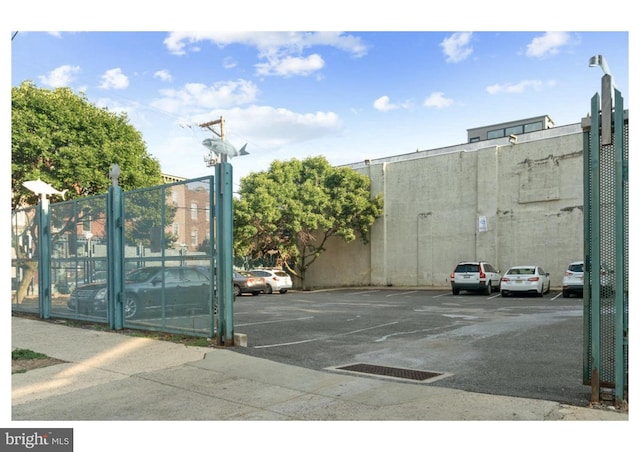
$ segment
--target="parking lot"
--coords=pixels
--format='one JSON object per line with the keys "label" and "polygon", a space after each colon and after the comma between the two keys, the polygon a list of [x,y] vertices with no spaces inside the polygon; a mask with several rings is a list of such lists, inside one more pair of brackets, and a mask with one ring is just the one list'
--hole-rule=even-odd
{"label": "parking lot", "polygon": [[[587,406],[590,398],[590,387],[582,384],[583,332],[583,300],[579,298],[563,298],[560,292],[553,290],[542,297],[503,297],[499,294],[483,295],[465,292],[455,296],[450,291],[414,290],[366,288],[362,289],[336,290],[238,297],[234,304],[235,332],[248,335],[248,347],[237,347],[238,352],[279,362],[329,372],[342,372],[340,368],[353,364],[362,364],[427,372],[437,377],[423,381],[405,380],[408,384],[425,384],[485,393],[550,400],[580,406]],[[365,374],[364,378],[381,378],[380,374]]]}

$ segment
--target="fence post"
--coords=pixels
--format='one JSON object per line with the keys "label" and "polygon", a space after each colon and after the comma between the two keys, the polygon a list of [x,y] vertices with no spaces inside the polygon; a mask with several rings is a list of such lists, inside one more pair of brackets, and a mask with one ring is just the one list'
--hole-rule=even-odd
{"label": "fence post", "polygon": [[51,264],[51,241],[49,201],[45,193],[42,193],[38,208],[38,283],[39,307],[40,317],[46,319],[50,319],[51,303],[51,290],[50,286]]}
{"label": "fence post", "polygon": [[232,167],[227,161],[215,165],[215,191],[216,201],[215,205],[216,217],[216,266],[217,290],[219,313],[219,330],[217,334],[218,345],[233,346],[234,335],[233,314],[233,224],[232,193]]}
{"label": "fence post", "polygon": [[107,257],[107,275],[108,319],[110,328],[118,330],[124,328],[124,312],[123,305],[124,283],[124,219],[122,189],[117,183],[117,176],[108,191],[107,200],[108,211],[107,220],[107,244],[108,248]]}

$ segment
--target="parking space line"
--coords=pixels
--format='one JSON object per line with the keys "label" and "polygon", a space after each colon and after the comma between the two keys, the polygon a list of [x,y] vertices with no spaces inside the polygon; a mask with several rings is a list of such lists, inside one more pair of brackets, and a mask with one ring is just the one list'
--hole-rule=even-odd
{"label": "parking space line", "polygon": [[404,295],[415,293],[418,292],[414,290],[414,291],[403,292],[391,294],[390,295],[386,295],[386,297],[391,297],[395,296]]}
{"label": "parking space line", "polygon": [[310,317],[306,317],[291,319],[287,319],[268,321],[251,323],[239,324],[235,324],[236,327],[249,326],[265,324],[273,323],[277,323],[293,321],[306,320],[314,318],[313,316],[308,316]]}
{"label": "parking space line", "polygon": [[327,336],[293,342],[274,344],[257,346],[251,347],[256,349],[261,348],[269,348],[285,346],[301,344],[306,343],[328,339],[357,333],[370,330],[384,327],[392,325],[399,323],[400,322],[392,322],[388,323],[371,327],[352,331],[335,335]]}
{"label": "parking space line", "polygon": [[490,300],[498,297],[502,295],[499,293],[496,294],[496,295],[486,298]]}
{"label": "parking space line", "polygon": [[381,290],[369,290],[367,291],[366,291],[350,293],[347,295],[355,295],[368,294],[378,292]]}
{"label": "parking space line", "polygon": [[557,295],[550,300],[553,301],[554,301],[562,295],[562,293],[558,293],[558,295]]}

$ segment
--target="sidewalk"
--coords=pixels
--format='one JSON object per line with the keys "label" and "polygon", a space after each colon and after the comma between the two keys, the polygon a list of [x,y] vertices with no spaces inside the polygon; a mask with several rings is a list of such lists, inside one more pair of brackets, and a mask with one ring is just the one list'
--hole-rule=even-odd
{"label": "sidewalk", "polygon": [[193,347],[162,341],[70,327],[42,321],[12,316],[12,348],[29,349],[65,361],[64,363],[12,375],[12,421],[149,420],[446,420],[565,420],[613,420],[628,421],[628,414],[602,408],[581,408],[548,401],[474,393],[451,389],[305,369],[248,356],[229,349]]}

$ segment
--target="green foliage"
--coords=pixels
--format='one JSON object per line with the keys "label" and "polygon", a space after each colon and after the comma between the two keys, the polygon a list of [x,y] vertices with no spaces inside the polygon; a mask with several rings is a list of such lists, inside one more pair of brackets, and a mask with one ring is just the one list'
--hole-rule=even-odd
{"label": "green foliage", "polygon": [[59,88],[52,90],[38,88],[31,81],[25,81],[18,87],[12,87],[12,208],[25,204],[36,205],[38,198],[22,186],[22,182],[39,178],[61,191],[67,189],[67,199],[106,192],[110,183],[108,175],[112,163],[117,163],[121,166],[120,186],[128,190],[162,183],[159,162],[148,154],[140,133],[130,124],[125,114],[116,114],[90,104],[84,95],[77,95],[68,88]]}
{"label": "green foliage", "polygon": [[280,262],[301,279],[304,287],[304,275],[307,269],[325,249],[326,241],[333,236],[340,237],[347,242],[360,238],[364,243],[368,242],[370,227],[382,213],[383,205],[382,195],[371,196],[369,178],[349,168],[333,168],[325,158],[320,156],[308,158],[304,160],[274,161],[267,172],[253,173],[241,180],[240,199],[234,202],[234,255],[256,258],[277,254]]}
{"label": "green foliage", "polygon": [[40,353],[27,349],[17,349],[12,351],[12,360],[20,360],[43,359],[49,357],[44,354]]}

